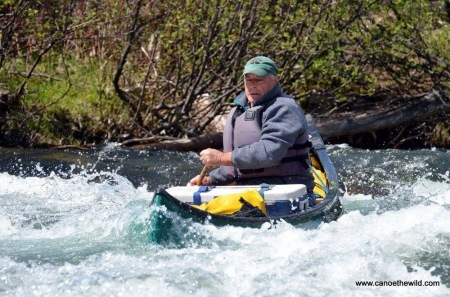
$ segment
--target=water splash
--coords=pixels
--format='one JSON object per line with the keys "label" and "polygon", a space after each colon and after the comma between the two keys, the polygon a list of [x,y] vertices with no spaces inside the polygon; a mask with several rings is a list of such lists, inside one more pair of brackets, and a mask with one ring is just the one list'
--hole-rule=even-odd
{"label": "water splash", "polygon": [[[62,154],[58,167],[49,169],[48,156],[43,159],[18,156],[7,160],[12,167],[0,173],[0,294],[6,296],[141,296],[146,295],[171,296],[299,296],[351,296],[410,295],[447,296],[450,292],[450,223],[448,153],[439,151],[372,151],[356,150],[347,146],[329,147],[330,154],[337,167],[343,186],[344,215],[336,222],[320,224],[317,228],[305,229],[282,223],[275,228],[254,229],[205,225],[186,221],[171,214],[179,227],[179,236],[184,240],[182,245],[165,246],[151,243],[148,239],[151,192],[164,179],[166,184],[177,184],[177,177],[197,174],[201,168],[193,168],[199,158],[194,154],[185,154],[123,150],[113,146],[91,154],[77,153],[75,157]],[[442,285],[435,287],[359,287],[356,281],[397,281],[439,281]]]}

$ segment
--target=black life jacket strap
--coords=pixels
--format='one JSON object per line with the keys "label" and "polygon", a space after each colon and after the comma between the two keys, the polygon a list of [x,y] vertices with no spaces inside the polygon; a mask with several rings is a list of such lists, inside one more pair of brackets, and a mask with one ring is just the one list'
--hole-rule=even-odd
{"label": "black life jacket strap", "polygon": [[291,148],[290,146],[289,150],[301,149],[308,148],[312,148],[312,142],[308,140],[307,142],[300,144],[294,144]]}
{"label": "black life jacket strap", "polygon": [[306,160],[308,159],[309,161],[309,154],[303,154],[299,155],[289,157],[286,157],[281,160],[281,163],[295,162],[297,161]]}
{"label": "black life jacket strap", "polygon": [[311,168],[307,161],[311,160],[309,154],[302,154],[296,156],[286,157],[281,160],[281,163],[296,162],[300,162],[305,169]]}
{"label": "black life jacket strap", "polygon": [[[309,154],[302,154],[296,156],[286,157],[281,160],[281,163],[296,162],[300,162],[305,169],[311,168],[307,161],[311,160]],[[264,171],[264,168],[261,168],[257,169],[240,169],[241,172],[245,174],[254,173],[259,173]]]}
{"label": "black life jacket strap", "polygon": [[258,169],[240,169],[239,171],[242,173],[246,174],[255,173],[259,173],[264,171],[264,168],[260,168]]}

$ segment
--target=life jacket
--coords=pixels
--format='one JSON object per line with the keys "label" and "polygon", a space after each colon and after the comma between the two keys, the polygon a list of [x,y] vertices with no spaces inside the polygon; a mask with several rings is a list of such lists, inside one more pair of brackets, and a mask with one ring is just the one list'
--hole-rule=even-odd
{"label": "life jacket", "polygon": [[[224,151],[229,152],[234,149],[249,145],[260,140],[261,138],[262,114],[267,105],[260,105],[244,110],[241,106],[235,107],[231,110],[224,127],[223,139]],[[292,147],[289,148],[287,153],[278,165],[271,167],[255,169],[238,169],[228,165],[227,169],[241,179],[259,177],[282,176],[289,176],[302,174],[309,171],[311,160],[310,162],[309,149],[311,145],[307,131],[298,136]]]}

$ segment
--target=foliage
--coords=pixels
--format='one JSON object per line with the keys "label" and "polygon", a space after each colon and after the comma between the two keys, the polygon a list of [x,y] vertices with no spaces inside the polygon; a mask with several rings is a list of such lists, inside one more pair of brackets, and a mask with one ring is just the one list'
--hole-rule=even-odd
{"label": "foliage", "polygon": [[[307,1],[283,0],[178,0],[174,1],[140,0],[61,0],[28,1],[24,0],[7,0],[0,4],[1,43],[0,58],[0,138],[14,138],[10,131],[21,131],[22,142],[30,145],[41,142],[84,143],[118,139],[125,135],[137,137],[190,137],[202,134],[216,117],[224,113],[232,100],[241,90],[241,71],[246,60],[253,56],[262,54],[272,57],[282,69],[280,76],[284,89],[307,108],[313,108],[312,101],[317,100],[322,108],[328,109],[358,97],[383,94],[387,96],[409,95],[433,91],[448,99],[450,67],[450,45],[448,1],[371,0],[367,1],[341,0]],[[206,105],[198,99],[207,97]]]}

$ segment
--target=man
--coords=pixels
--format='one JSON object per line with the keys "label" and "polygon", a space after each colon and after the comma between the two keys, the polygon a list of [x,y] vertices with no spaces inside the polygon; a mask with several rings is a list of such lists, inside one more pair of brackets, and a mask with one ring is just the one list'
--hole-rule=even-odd
{"label": "man", "polygon": [[[310,195],[314,187],[314,180],[309,170],[310,166],[309,150],[310,144],[308,140],[307,121],[301,108],[294,100],[283,92],[277,76],[278,69],[275,63],[269,58],[261,56],[250,59],[246,64],[243,72],[245,91],[235,98],[234,103],[238,106],[231,110],[224,128],[223,140],[224,152],[209,148],[200,152],[200,159],[204,165],[213,167],[221,166],[210,172],[201,182],[199,175],[190,180],[190,185],[226,185],[234,182],[240,185],[256,185],[264,183],[273,184],[289,184],[300,183],[306,185]],[[310,206],[315,205],[314,201],[310,201]]]}

